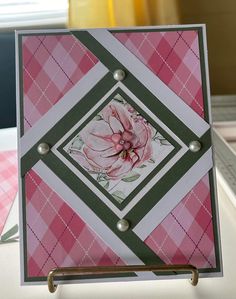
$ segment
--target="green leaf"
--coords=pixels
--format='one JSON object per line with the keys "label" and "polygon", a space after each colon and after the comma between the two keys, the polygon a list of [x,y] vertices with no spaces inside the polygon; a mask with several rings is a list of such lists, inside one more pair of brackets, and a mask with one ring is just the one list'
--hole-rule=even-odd
{"label": "green leaf", "polygon": [[97,114],[94,118],[94,120],[99,121],[103,119],[102,116],[98,115]]}
{"label": "green leaf", "polygon": [[109,185],[109,181],[104,179],[105,180],[100,180],[99,183],[103,188],[108,189]]}
{"label": "green leaf", "polygon": [[97,174],[97,180],[98,182],[103,180],[107,180],[107,177],[105,173],[99,172]]}
{"label": "green leaf", "polygon": [[82,147],[84,143],[82,139],[78,136],[77,136],[75,140],[73,142],[70,148],[73,149],[81,150]]}
{"label": "green leaf", "polygon": [[107,178],[105,173],[99,173],[101,172],[97,173],[97,181],[100,185],[106,189],[109,187],[109,182],[108,178]]}
{"label": "green leaf", "polygon": [[165,139],[161,140],[160,141],[161,145],[172,145]]}
{"label": "green leaf", "polygon": [[17,224],[15,225],[9,230],[4,234],[2,235],[1,240],[3,242],[7,241],[9,239],[15,235],[18,231],[18,226]]}
{"label": "green leaf", "polygon": [[115,199],[118,203],[122,203],[124,201],[125,197],[125,194],[121,191],[117,190],[111,194]]}
{"label": "green leaf", "polygon": [[130,173],[123,177],[122,180],[122,181],[127,182],[132,182],[136,180],[140,177],[140,174],[139,173],[131,172]]}
{"label": "green leaf", "polygon": [[114,97],[114,101],[115,100],[121,103],[124,103],[125,101],[121,95],[120,94],[116,94]]}
{"label": "green leaf", "polygon": [[147,167],[147,165],[143,164],[137,168],[141,168],[140,169]]}
{"label": "green leaf", "polygon": [[148,160],[149,163],[155,163],[155,160],[151,158],[151,159]]}
{"label": "green leaf", "polygon": [[96,171],[91,170],[87,170],[88,173],[93,174],[98,174],[98,172]]}
{"label": "green leaf", "polygon": [[157,131],[156,130],[155,136],[154,134],[153,139],[159,139],[157,140],[164,139],[164,137]]}

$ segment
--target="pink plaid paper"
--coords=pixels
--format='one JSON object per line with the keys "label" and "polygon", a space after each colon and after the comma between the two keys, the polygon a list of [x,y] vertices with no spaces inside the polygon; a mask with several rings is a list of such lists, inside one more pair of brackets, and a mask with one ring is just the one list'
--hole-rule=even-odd
{"label": "pink plaid paper", "polygon": [[23,68],[24,112],[24,128],[25,132],[31,127],[54,105],[98,62],[97,58],[71,34],[72,35],[51,35],[43,36],[43,35],[23,37]]}
{"label": "pink plaid paper", "polygon": [[26,174],[26,208],[27,238],[28,274],[30,277],[41,276],[46,276],[50,270],[56,267],[76,266],[123,265],[123,261],[111,250],[67,204],[32,170]]}
{"label": "pink plaid paper", "polygon": [[208,175],[205,175],[198,183],[158,226],[155,228],[145,241],[145,244],[149,246],[166,264],[191,264],[199,268],[214,268],[216,264],[215,255],[213,230],[212,221],[211,201],[210,196]]}
{"label": "pink plaid paper", "polygon": [[13,151],[8,151],[0,152],[0,235],[2,231],[13,203],[18,189],[17,168],[17,155],[15,150],[11,150]]}
{"label": "pink plaid paper", "polygon": [[197,31],[171,31],[167,32],[143,32],[121,33],[112,33],[127,49],[135,55],[156,75],[170,88],[192,108],[196,112],[201,116],[204,117],[203,104],[203,98],[201,72],[200,65],[198,39],[198,35]]}

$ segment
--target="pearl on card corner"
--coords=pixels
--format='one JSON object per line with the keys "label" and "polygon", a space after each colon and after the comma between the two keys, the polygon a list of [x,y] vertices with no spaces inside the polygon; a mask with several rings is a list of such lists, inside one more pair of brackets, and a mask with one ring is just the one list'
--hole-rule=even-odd
{"label": "pearl on card corner", "polygon": [[128,230],[130,226],[129,222],[125,219],[120,219],[117,223],[117,229],[122,232],[124,232]]}
{"label": "pearl on card corner", "polygon": [[124,79],[126,75],[124,71],[120,69],[116,70],[115,70],[113,74],[113,78],[117,81],[121,81],[124,80]]}
{"label": "pearl on card corner", "polygon": [[198,141],[191,141],[189,144],[189,150],[193,152],[197,152],[200,151],[201,147],[201,143]]}
{"label": "pearl on card corner", "polygon": [[40,143],[37,148],[38,153],[41,155],[46,155],[50,150],[50,148],[48,144],[46,143]]}

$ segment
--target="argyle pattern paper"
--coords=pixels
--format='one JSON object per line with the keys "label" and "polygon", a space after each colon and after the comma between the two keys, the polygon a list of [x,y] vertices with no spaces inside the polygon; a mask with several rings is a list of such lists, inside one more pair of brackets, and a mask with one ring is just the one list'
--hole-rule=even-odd
{"label": "argyle pattern paper", "polygon": [[1,234],[13,203],[17,192],[18,190],[18,180],[17,175],[18,177],[17,166],[17,155],[15,150],[11,150],[13,151],[4,151],[0,152],[0,234]]}
{"label": "argyle pattern paper", "polygon": [[212,216],[208,177],[206,175],[184,198],[171,212],[162,222],[148,237],[145,242],[150,248],[164,260],[166,264],[191,264],[199,268],[214,268],[216,264],[215,258],[214,241],[212,222]]}
{"label": "argyle pattern paper", "polygon": [[[204,41],[205,37],[204,27],[191,27],[179,26],[175,28],[131,29],[114,30],[100,29],[49,32],[19,33],[19,106],[21,110],[20,129],[21,183],[24,191],[20,200],[23,211],[22,229],[24,233],[22,257],[24,261],[22,276],[24,283],[45,281],[49,271],[54,268],[72,266],[87,266],[137,264],[191,264],[197,267],[203,276],[221,272],[216,203],[212,170],[213,165],[209,117],[208,87],[204,73],[206,67]],[[132,273],[132,277],[124,275],[120,280],[151,279],[159,278],[156,273]],[[124,218],[132,224],[128,231],[121,233],[117,228],[117,221]],[[38,153],[37,147],[42,141],[50,145],[50,152],[43,156]],[[124,69],[126,77],[121,81],[116,81],[113,75],[117,69]],[[192,152],[189,148],[189,143],[197,139],[201,145],[199,152]],[[166,146],[167,156],[149,146],[155,141],[162,150]],[[142,154],[136,159],[144,159],[140,162],[132,160],[138,149]],[[90,135],[81,137],[83,130],[88,127]],[[116,174],[121,183],[117,185],[112,173]],[[120,161],[114,165],[107,163],[112,159]],[[126,115],[132,107],[132,118]],[[70,156],[72,146],[76,159]],[[145,179],[139,176],[145,172]],[[106,108],[107,114],[100,113]],[[154,165],[157,158],[160,163]],[[93,155],[86,154],[92,150]]]}
{"label": "argyle pattern paper", "polygon": [[193,30],[191,31],[179,31],[157,32],[147,32],[117,33],[113,33],[115,37],[143,62],[156,75],[181,98],[197,113],[201,116],[204,117],[201,71],[198,36],[198,32]]}
{"label": "argyle pattern paper", "polygon": [[56,267],[77,266],[102,266],[123,265],[124,263],[96,234],[50,187],[32,170],[26,174],[26,196],[27,204],[26,208],[27,230],[27,243],[29,244],[27,249],[28,269],[29,275],[33,277],[38,276],[46,276],[50,270]]}
{"label": "argyle pattern paper", "polygon": [[29,36],[23,38],[23,67],[24,101],[24,130],[25,132],[31,127],[54,105],[98,62],[98,59],[84,46],[74,37],[70,35],[53,36],[53,35],[43,36]]}

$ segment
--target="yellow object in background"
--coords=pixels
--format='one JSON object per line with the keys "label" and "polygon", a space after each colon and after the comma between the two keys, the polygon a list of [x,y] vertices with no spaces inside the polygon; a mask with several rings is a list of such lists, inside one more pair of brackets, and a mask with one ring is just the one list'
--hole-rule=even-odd
{"label": "yellow object in background", "polygon": [[145,25],[150,23],[147,2],[146,0],[69,0],[69,27],[79,28],[106,27],[126,26]]}
{"label": "yellow object in background", "polygon": [[173,23],[178,23],[178,15],[177,11],[176,0],[69,0],[69,27],[72,28],[117,27],[136,26],[141,26],[155,24],[165,24],[166,22]]}

